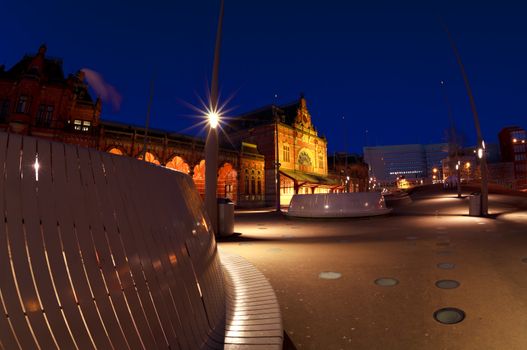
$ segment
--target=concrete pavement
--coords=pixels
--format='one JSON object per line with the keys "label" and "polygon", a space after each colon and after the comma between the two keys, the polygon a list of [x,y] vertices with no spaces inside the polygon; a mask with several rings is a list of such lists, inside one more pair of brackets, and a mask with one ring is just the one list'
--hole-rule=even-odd
{"label": "concrete pavement", "polygon": [[[485,219],[468,216],[468,200],[455,198],[455,193],[447,193],[435,188],[429,191],[415,192],[411,204],[396,208],[391,216],[357,219],[321,220],[292,220],[273,212],[241,213],[236,216],[235,231],[243,235],[219,243],[219,249],[241,255],[257,266],[270,281],[276,292],[281,307],[285,330],[297,349],[527,349],[527,263],[521,260],[527,258],[527,198],[504,195],[490,195],[490,212],[493,218]],[[449,325],[438,323],[433,316],[434,312],[443,307],[455,307],[464,311],[467,317],[460,323]],[[440,289],[434,283],[444,279],[459,281],[460,285],[454,289]],[[374,281],[382,277],[395,278],[399,283],[388,287],[376,285]]]}

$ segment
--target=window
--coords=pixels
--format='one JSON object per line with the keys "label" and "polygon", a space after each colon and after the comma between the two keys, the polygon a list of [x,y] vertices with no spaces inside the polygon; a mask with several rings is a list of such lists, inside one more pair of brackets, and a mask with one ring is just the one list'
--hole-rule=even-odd
{"label": "window", "polygon": [[19,113],[27,113],[29,109],[29,100],[27,96],[22,95],[21,97],[20,95],[17,105],[16,112]]}
{"label": "window", "polygon": [[290,149],[289,145],[285,144],[283,146],[283,157],[282,157],[284,162],[290,162]]}
{"label": "window", "polygon": [[47,127],[51,126],[51,125],[53,114],[54,107],[50,105],[47,105],[41,104],[38,111],[36,121],[37,126],[43,126]]}
{"label": "window", "polygon": [[250,193],[249,181],[249,177],[246,175],[244,180],[244,184],[245,194],[249,195]]}
{"label": "window", "polygon": [[324,168],[324,158],[322,153],[319,153],[318,156],[318,167],[322,169]]}
{"label": "window", "polygon": [[251,180],[251,194],[255,194],[256,192],[256,182],[254,177],[252,177]]}
{"label": "window", "polygon": [[9,111],[9,100],[6,99],[0,102],[0,119],[4,119],[7,115]]}
{"label": "window", "polygon": [[257,194],[260,195],[262,194],[262,184],[261,177],[258,177],[257,186]]}
{"label": "window", "polygon": [[76,119],[75,121],[74,119],[74,130],[78,131],[87,132],[89,131],[91,126],[91,122],[90,121],[80,120]]}

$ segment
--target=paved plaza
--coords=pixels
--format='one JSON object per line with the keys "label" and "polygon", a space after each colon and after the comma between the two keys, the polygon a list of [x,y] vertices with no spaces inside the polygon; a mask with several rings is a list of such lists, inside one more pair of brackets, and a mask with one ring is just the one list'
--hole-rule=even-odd
{"label": "paved plaza", "polygon": [[[240,236],[219,242],[219,250],[241,255],[254,264],[270,281],[276,292],[281,308],[285,331],[296,349],[526,349],[527,343],[527,197],[490,194],[490,218],[468,217],[468,198],[458,199],[455,194],[436,187],[414,192],[413,203],[396,207],[390,216],[355,219],[317,220],[291,219],[271,211],[237,212],[235,230]],[[458,324],[441,324],[433,318],[437,310],[450,307],[460,309],[466,317]],[[395,279],[398,284],[385,286],[374,283],[381,278]],[[441,280],[456,281],[446,283],[447,290],[437,287],[435,283]]]}

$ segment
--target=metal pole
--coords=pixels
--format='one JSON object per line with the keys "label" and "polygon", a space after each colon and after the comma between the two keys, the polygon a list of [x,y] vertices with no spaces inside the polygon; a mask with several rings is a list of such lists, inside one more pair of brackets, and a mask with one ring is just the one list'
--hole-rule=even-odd
{"label": "metal pole", "polygon": [[[453,115],[451,106],[448,98],[448,94],[446,93],[446,89],[444,81],[441,81],[440,84],[443,95],[447,109],[450,122],[450,127],[452,135],[451,134],[452,140],[449,140],[449,145],[453,145],[455,149],[455,154],[456,166],[455,164],[457,175],[457,195],[459,199],[461,196],[461,186],[460,169],[459,150],[460,146],[458,143],[457,133],[455,127],[455,123]],[[450,149],[450,153],[452,153]]]}
{"label": "metal pole", "polygon": [[149,100],[147,108],[147,113],[145,123],[145,130],[143,144],[143,148],[142,153],[143,161],[146,161],[146,156],[148,140],[148,134],[150,117],[154,91],[154,78],[152,77],[150,88],[150,93]]}
{"label": "metal pole", "polygon": [[[217,205],[217,200],[216,196],[217,188],[218,148],[219,150],[217,127],[212,127],[209,122],[209,128],[205,146],[205,208],[209,216],[214,233],[218,234]],[[218,91],[219,69],[221,42],[222,28],[224,9],[224,0],[221,0],[215,47],[210,96],[211,102],[211,113],[217,113],[218,105]]]}
{"label": "metal pole", "polygon": [[276,212],[281,212],[280,193],[280,175],[279,170],[281,163],[280,165],[279,158],[279,143],[278,136],[279,138],[278,129],[278,121],[279,120],[275,119],[275,133],[276,145],[275,150],[276,148],[275,167],[275,189],[276,193],[275,200],[276,208]]}
{"label": "metal pole", "polygon": [[480,160],[481,180],[481,206],[480,216],[488,216],[488,179],[487,166],[485,154],[485,145],[482,136],[478,114],[473,95],[466,72],[459,53],[454,41],[446,25],[444,25],[444,29],[446,32],[461,72],[467,92],[474,120],[478,141],[478,148],[483,148],[483,155]]}
{"label": "metal pole", "polygon": [[458,198],[461,198],[461,182],[460,169],[461,165],[459,160],[458,160],[456,165],[457,175],[457,194]]}

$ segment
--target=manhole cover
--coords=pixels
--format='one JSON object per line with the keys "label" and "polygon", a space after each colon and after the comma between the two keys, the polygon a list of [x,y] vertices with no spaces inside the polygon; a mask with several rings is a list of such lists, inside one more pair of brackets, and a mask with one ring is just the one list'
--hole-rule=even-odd
{"label": "manhole cover", "polygon": [[337,272],[326,271],[324,272],[319,273],[319,278],[322,279],[332,280],[341,278],[342,274]]}
{"label": "manhole cover", "polygon": [[390,286],[394,286],[398,284],[399,282],[398,280],[393,278],[389,278],[385,277],[386,278],[380,278],[375,280],[374,283],[380,286],[386,286],[386,287]]}
{"label": "manhole cover", "polygon": [[456,264],[452,263],[440,263],[436,265],[438,266],[437,267],[441,269],[454,269],[456,266]]}
{"label": "manhole cover", "polygon": [[259,227],[258,229],[262,230],[266,230],[268,228],[264,227]]}
{"label": "manhole cover", "polygon": [[460,284],[458,281],[452,280],[440,280],[435,283],[435,284],[438,288],[445,289],[454,289],[460,286]]}
{"label": "manhole cover", "polygon": [[435,320],[443,324],[455,324],[460,322],[464,320],[465,316],[465,314],[462,310],[455,308],[444,308],[437,310],[433,315]]}

